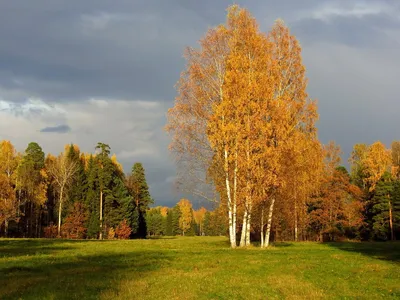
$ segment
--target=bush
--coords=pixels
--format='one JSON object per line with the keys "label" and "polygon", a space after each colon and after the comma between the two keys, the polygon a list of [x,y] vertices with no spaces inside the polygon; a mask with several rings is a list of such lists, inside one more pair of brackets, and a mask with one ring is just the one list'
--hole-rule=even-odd
{"label": "bush", "polygon": [[47,238],[56,238],[58,233],[58,229],[57,226],[51,223],[50,225],[44,228],[44,237]]}
{"label": "bush", "polygon": [[116,235],[118,239],[129,239],[130,236],[132,231],[130,226],[128,225],[126,220],[124,219],[117,227],[115,231],[115,235]]}
{"label": "bush", "polygon": [[115,239],[115,232],[114,228],[111,227],[108,232],[108,234],[107,238],[113,240],[111,239]]}
{"label": "bush", "polygon": [[77,239],[81,239],[85,238],[87,230],[85,224],[87,219],[85,206],[82,203],[76,202],[73,207],[70,213],[67,217],[64,224],[63,224],[61,229],[61,233],[64,238]]}

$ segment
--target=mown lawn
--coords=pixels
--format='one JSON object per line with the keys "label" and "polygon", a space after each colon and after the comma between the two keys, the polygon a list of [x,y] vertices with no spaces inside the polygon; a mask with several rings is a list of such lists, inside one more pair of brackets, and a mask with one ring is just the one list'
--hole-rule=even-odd
{"label": "mown lawn", "polygon": [[29,239],[0,239],[0,299],[184,299],[355,299],[400,299],[400,243],[333,243],[329,244],[307,243],[279,243],[266,250],[255,248],[230,250],[226,237],[180,237],[146,240],[108,241],[84,241]]}

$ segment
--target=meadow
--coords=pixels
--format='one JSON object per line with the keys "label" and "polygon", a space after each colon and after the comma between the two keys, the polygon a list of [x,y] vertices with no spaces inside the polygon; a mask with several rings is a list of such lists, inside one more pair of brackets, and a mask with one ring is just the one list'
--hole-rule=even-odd
{"label": "meadow", "polygon": [[226,237],[173,237],[168,238],[141,240],[107,240],[103,241],[42,239],[0,239],[0,299],[355,299],[400,299],[400,243],[297,243],[278,243],[265,250],[254,247],[231,250]]}

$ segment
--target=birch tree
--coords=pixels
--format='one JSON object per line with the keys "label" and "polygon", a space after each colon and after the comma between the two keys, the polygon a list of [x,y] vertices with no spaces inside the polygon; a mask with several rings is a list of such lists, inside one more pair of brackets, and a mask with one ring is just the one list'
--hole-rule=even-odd
{"label": "birch tree", "polygon": [[69,159],[66,151],[55,158],[48,158],[47,171],[52,176],[54,184],[55,184],[58,190],[58,226],[57,228],[58,232],[58,236],[61,236],[61,224],[63,204],[65,196],[68,192],[68,189],[73,179],[73,177],[77,171],[77,162]]}

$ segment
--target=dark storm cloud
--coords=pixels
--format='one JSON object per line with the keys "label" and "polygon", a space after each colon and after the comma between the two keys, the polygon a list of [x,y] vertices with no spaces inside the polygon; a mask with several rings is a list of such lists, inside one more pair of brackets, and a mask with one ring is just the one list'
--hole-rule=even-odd
{"label": "dark storm cloud", "polygon": [[68,125],[57,125],[59,126],[50,127],[46,127],[40,130],[40,132],[45,133],[66,133],[72,130],[71,129]]}
{"label": "dark storm cloud", "polygon": [[[172,106],[175,95],[174,86],[185,63],[182,57],[185,46],[197,46],[197,42],[209,28],[225,21],[227,7],[234,2],[248,8],[258,21],[262,30],[267,32],[276,18],[283,18],[303,45],[303,55],[309,79],[309,95],[318,99],[320,116],[319,131],[321,141],[336,140],[343,146],[346,160],[353,143],[381,139],[387,144],[397,136],[394,128],[399,128],[400,124],[395,114],[400,108],[397,102],[397,80],[400,63],[397,59],[400,39],[399,1],[319,0],[254,1],[174,0],[141,1],[123,0],[119,1],[99,0],[73,1],[57,0],[13,1],[0,1],[0,130],[22,150],[31,139],[37,139],[45,150],[58,153],[65,143],[77,142],[84,151],[92,151],[98,141],[108,142],[128,172],[135,161],[141,161],[145,166],[152,194],[158,204],[173,205],[179,196],[172,186],[175,169],[166,147],[169,141],[162,128],[165,123],[165,111]],[[43,128],[44,132],[66,130],[63,135],[53,135],[50,142],[47,134],[26,130],[27,125],[31,128]],[[49,124],[70,124],[74,130],[61,127],[45,127]],[[14,122],[13,127],[8,130],[10,122]]]}

